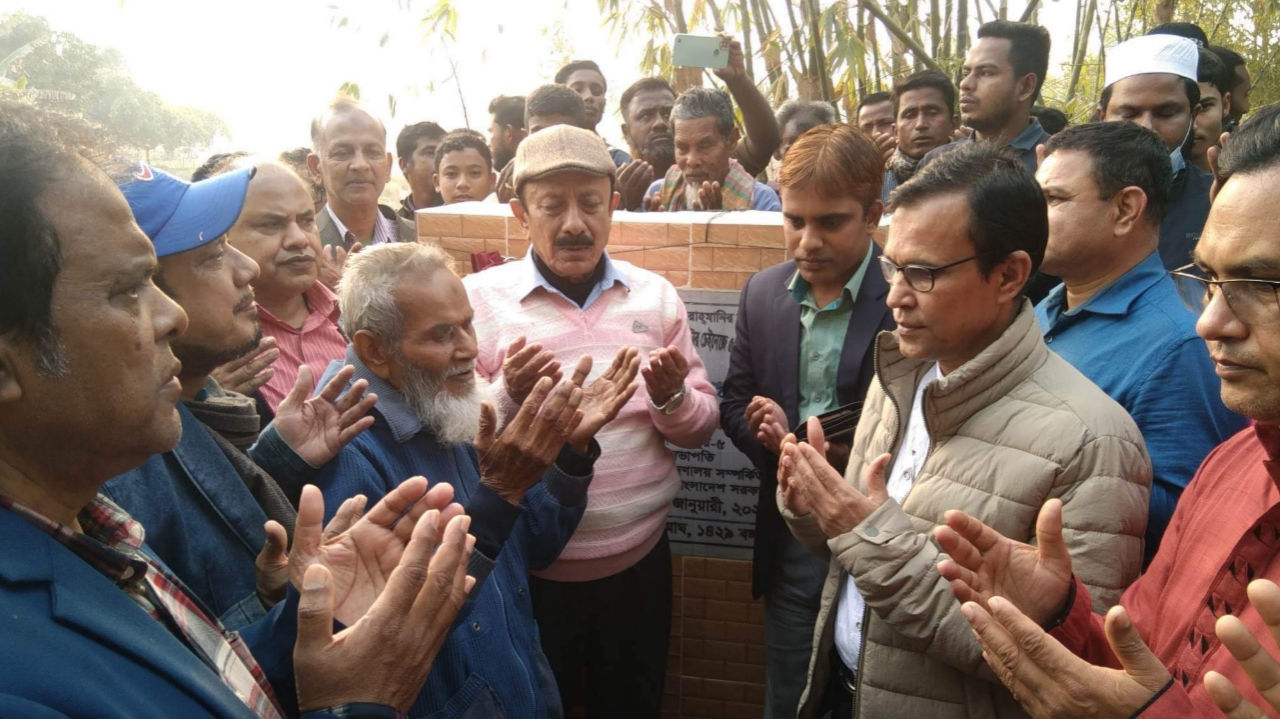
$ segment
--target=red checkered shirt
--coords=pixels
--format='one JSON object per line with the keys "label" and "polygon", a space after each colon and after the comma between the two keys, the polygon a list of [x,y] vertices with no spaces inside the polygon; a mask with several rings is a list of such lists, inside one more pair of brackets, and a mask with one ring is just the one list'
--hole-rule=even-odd
{"label": "red checkered shirt", "polygon": [[100,493],[77,516],[83,533],[41,515],[0,495],[0,508],[8,509],[50,535],[112,581],[153,618],[161,622],[221,677],[222,681],[261,719],[283,719],[274,694],[262,670],[238,634],[227,632],[193,600],[181,582],[141,549],[145,538],[144,527]]}

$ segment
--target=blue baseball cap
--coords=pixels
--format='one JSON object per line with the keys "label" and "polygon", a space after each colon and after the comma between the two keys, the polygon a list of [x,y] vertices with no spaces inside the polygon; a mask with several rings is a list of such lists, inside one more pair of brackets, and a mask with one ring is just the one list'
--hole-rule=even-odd
{"label": "blue baseball cap", "polygon": [[240,215],[255,168],[244,168],[199,182],[191,183],[144,164],[129,181],[119,186],[133,213],[136,222],[153,243],[157,256],[163,257],[189,251],[224,236]]}

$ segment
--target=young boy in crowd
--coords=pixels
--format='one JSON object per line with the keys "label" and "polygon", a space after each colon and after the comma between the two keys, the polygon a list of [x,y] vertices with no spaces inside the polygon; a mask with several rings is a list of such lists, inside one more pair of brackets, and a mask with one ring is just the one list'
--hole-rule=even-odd
{"label": "young boy in crowd", "polygon": [[478,133],[468,130],[458,130],[447,135],[438,148],[435,156],[436,172],[434,179],[437,191],[445,205],[473,201],[495,201],[493,194],[497,179],[493,166],[491,153],[485,138]]}

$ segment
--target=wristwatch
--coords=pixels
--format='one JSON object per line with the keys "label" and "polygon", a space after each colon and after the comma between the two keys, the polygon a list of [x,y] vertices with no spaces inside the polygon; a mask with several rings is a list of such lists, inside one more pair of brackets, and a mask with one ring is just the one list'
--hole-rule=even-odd
{"label": "wristwatch", "polygon": [[683,385],[668,401],[661,405],[656,405],[650,397],[649,401],[651,406],[663,415],[670,415],[677,411],[681,405],[686,393],[686,387]]}

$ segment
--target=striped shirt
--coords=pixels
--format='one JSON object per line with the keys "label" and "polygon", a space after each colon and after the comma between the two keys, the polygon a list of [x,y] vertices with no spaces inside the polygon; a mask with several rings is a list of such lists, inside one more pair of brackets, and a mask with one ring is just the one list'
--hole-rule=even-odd
{"label": "striped shirt", "polygon": [[340,312],[335,294],[318,280],[305,294],[309,312],[300,329],[277,318],[259,304],[258,308],[264,337],[275,337],[280,356],[272,366],[275,372],[271,379],[261,387],[262,395],[273,412],[293,387],[301,365],[310,367],[313,385],[319,380],[331,361],[345,357],[347,341],[338,327]]}
{"label": "striped shirt", "polygon": [[79,513],[80,532],[0,496],[0,507],[16,514],[48,534],[114,583],[148,614],[181,640],[261,719],[282,719],[273,691],[263,671],[238,634],[227,632],[196,603],[182,583],[142,549],[145,538],[144,527],[121,508],[100,493]]}
{"label": "striped shirt", "polygon": [[[376,211],[375,216],[375,221],[372,235],[370,240],[364,244],[368,246],[398,241],[398,229],[394,219],[386,217],[381,211]],[[348,249],[359,241],[333,211],[331,206],[326,204],[325,208],[339,234],[343,239],[344,245]]]}

